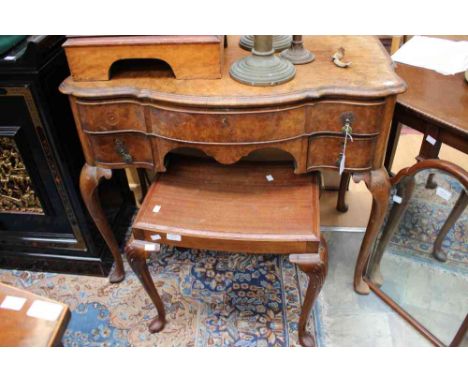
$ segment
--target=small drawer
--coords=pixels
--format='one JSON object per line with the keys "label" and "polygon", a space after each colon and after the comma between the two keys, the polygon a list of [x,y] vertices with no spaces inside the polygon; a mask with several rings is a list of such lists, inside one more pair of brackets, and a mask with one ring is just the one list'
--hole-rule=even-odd
{"label": "small drawer", "polygon": [[149,140],[145,135],[137,133],[128,133],[122,134],[116,133],[114,134],[88,134],[87,136],[96,162],[119,165],[144,165],[152,167],[153,163],[153,159],[151,145]]}
{"label": "small drawer", "polygon": [[78,100],[77,104],[83,130],[94,132],[123,130],[132,131],[146,131],[144,112],[143,106],[128,102],[124,102],[100,104],[96,104],[80,103]]}
{"label": "small drawer", "polygon": [[308,107],[308,119],[309,123],[307,129],[308,132],[337,132],[341,133],[346,119],[349,117],[353,135],[360,134],[366,135],[377,134],[380,132],[383,115],[385,106],[385,102],[376,102],[361,103],[340,101],[323,101]]}
{"label": "small drawer", "polygon": [[305,108],[298,108],[279,111],[232,113],[203,114],[160,109],[155,108],[151,109],[151,129],[153,133],[165,138],[191,142],[236,143],[264,142],[292,138],[305,133]]}
{"label": "small drawer", "polygon": [[[309,141],[307,167],[308,170],[313,170],[319,167],[335,168],[339,169],[339,161],[343,148],[343,137],[327,136],[310,137]],[[367,170],[371,169],[375,146],[377,138],[361,138],[355,137],[352,142],[348,140],[346,150],[346,155],[345,168],[351,170]]]}

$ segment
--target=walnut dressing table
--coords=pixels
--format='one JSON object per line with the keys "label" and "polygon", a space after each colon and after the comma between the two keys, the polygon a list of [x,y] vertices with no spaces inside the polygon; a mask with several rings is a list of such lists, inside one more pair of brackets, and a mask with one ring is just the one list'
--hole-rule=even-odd
{"label": "walnut dressing table", "polygon": [[[101,178],[111,178],[112,170],[130,167],[149,169],[158,172],[166,172],[165,154],[180,148],[191,148],[200,150],[222,164],[233,164],[254,151],[273,148],[289,153],[294,160],[294,173],[301,174],[328,169],[339,169],[345,134],[343,127],[348,126],[353,139],[347,141],[346,149],[345,172],[353,173],[356,180],[364,180],[374,199],[371,215],[357,263],[354,282],[355,288],[360,294],[370,291],[361,278],[374,240],[384,216],[390,189],[387,172],[382,167],[396,95],[405,90],[405,83],[394,73],[389,56],[376,38],[352,36],[324,36],[304,37],[304,45],[316,55],[315,61],[309,64],[296,66],[296,77],[288,83],[272,87],[251,87],[236,82],[229,75],[229,68],[234,61],[248,54],[238,46],[238,37],[229,36],[227,46],[224,50],[222,78],[218,79],[176,79],[167,71],[154,69],[115,73],[110,80],[77,82],[70,77],[62,83],[60,90],[69,96],[86,161],[82,171],[80,183],[83,199],[115,258],[116,266],[110,277],[110,282],[119,282],[124,276],[121,255],[102,210],[96,189]],[[345,47],[347,60],[352,61],[352,66],[345,69],[335,66],[331,61],[331,55],[340,47]]]}

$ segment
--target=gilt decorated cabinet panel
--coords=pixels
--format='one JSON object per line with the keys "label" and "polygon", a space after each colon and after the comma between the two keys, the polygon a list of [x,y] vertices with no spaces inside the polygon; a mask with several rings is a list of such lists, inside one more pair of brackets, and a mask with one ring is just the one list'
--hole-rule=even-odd
{"label": "gilt decorated cabinet panel", "polygon": [[[112,265],[111,257],[92,220],[85,209],[78,190],[79,175],[84,159],[80,143],[67,98],[58,91],[59,83],[69,74],[61,44],[65,41],[63,36],[30,36],[7,54],[15,59],[5,60],[0,57],[0,267],[45,271],[56,271],[100,275],[107,275]],[[107,185],[103,185],[101,191],[105,197],[104,207],[115,226],[124,225],[134,207],[124,174],[120,173]]]}

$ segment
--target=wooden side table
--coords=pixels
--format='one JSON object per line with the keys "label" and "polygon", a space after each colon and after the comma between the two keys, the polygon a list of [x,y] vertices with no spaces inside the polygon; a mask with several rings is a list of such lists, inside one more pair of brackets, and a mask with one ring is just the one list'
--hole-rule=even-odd
{"label": "wooden side table", "polygon": [[0,346],[16,347],[37,346],[41,347],[50,346],[61,346],[62,337],[71,317],[70,311],[67,305],[42,297],[36,295],[26,291],[0,283]]}
{"label": "wooden side table", "polygon": [[[463,72],[452,76],[446,76],[431,70],[398,63],[396,67],[396,73],[408,84],[408,89],[405,93],[398,95],[391,127],[385,158],[385,167],[390,173],[398,143],[402,124],[408,126],[423,133],[424,135],[417,161],[428,159],[438,159],[440,148],[443,143],[468,154],[468,84],[465,80]],[[446,257],[440,248],[446,235],[468,204],[468,197],[463,191],[437,238],[433,250],[434,257],[441,261],[445,261]],[[350,174],[345,174],[341,179],[340,190],[337,205],[337,209],[342,212],[346,212],[345,194],[349,181]],[[430,173],[425,186],[432,189],[438,187]],[[466,164],[459,163],[463,168]]]}
{"label": "wooden side table", "polygon": [[[468,153],[468,84],[464,78],[464,72],[451,76],[445,76],[434,71],[402,64],[397,64],[396,71],[408,84],[408,91],[398,96],[385,159],[385,166],[390,172],[400,134],[401,125],[403,124],[422,132],[425,136],[417,159],[437,159],[442,142],[465,153]],[[426,140],[428,136],[434,138],[435,142]]]}
{"label": "wooden side table", "polygon": [[[407,81],[409,91],[398,96],[385,160],[385,166],[390,172],[398,142],[402,123],[424,134],[423,140],[417,160],[438,159],[440,148],[443,143],[468,154],[468,84],[465,80],[463,72],[453,76],[445,76],[434,71],[398,63],[396,70],[399,75]],[[445,261],[446,257],[441,248],[443,240],[450,229],[463,212],[468,203],[468,195],[463,191],[440,231],[435,242],[433,250],[433,256],[440,261]],[[436,188],[437,184],[434,180],[434,174],[430,174],[426,183],[426,188]],[[463,167],[468,165],[459,163]]]}

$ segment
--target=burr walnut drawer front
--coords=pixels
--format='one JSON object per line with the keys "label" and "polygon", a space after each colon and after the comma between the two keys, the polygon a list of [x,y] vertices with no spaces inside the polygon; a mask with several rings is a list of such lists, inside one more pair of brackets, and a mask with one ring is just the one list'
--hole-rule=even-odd
{"label": "burr walnut drawer front", "polygon": [[350,125],[352,134],[372,135],[380,133],[381,127],[381,123],[384,114],[385,102],[362,102],[340,101],[324,101],[309,105],[307,118],[308,124],[307,132],[335,132],[342,133],[343,127],[347,122]]}
{"label": "burr walnut drawer front", "polygon": [[149,167],[153,167],[153,155],[150,140],[144,134],[125,132],[127,133],[93,134],[87,134],[87,136],[94,160],[99,163],[108,165],[111,164],[117,167],[131,165]]}
{"label": "burr walnut drawer front", "polygon": [[[307,170],[313,170],[319,168],[334,168],[339,169],[340,163],[340,155],[343,151],[344,138],[337,136],[316,136],[309,139],[307,166]],[[375,146],[377,138],[365,138],[355,137],[352,142],[348,140],[346,145],[345,164],[346,169],[353,170],[360,170],[362,171],[371,169],[374,155]]]}
{"label": "burr walnut drawer front", "polygon": [[117,131],[146,131],[144,112],[144,107],[136,103],[122,101],[122,102],[103,103],[97,104],[89,103],[85,103],[78,101],[77,105],[79,112],[81,124],[84,131],[96,132]]}
{"label": "burr walnut drawer front", "polygon": [[181,141],[216,143],[239,143],[266,142],[286,139],[299,136],[305,132],[305,107],[299,107],[283,110],[232,112],[201,113],[155,108],[151,108],[151,130],[153,134],[165,138]]}

